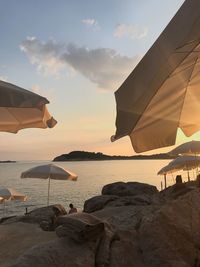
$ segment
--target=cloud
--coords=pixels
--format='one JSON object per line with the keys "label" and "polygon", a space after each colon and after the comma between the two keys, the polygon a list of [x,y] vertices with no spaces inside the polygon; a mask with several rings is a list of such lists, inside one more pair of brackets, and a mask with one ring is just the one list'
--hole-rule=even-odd
{"label": "cloud", "polygon": [[98,23],[94,20],[96,19],[84,19],[83,18],[82,23],[90,26],[95,25]]}
{"label": "cloud", "polygon": [[144,38],[147,34],[148,33],[148,29],[146,27],[141,29],[136,25],[126,24],[118,24],[116,28],[114,33],[114,37],[120,38],[125,37],[127,37],[131,39],[140,39]]}
{"label": "cloud", "polygon": [[63,44],[50,40],[47,42],[42,42],[34,37],[29,37],[21,43],[21,49],[27,56],[32,64],[37,66],[38,70],[43,71],[46,73],[54,73],[58,75],[67,72],[74,71],[82,75],[94,83],[100,88],[106,90],[112,90],[117,88],[129,74],[136,65],[141,57],[137,56],[131,57],[120,55],[116,50],[108,48],[104,48],[90,49],[86,47],[80,47],[73,44]]}
{"label": "cloud", "polygon": [[92,27],[94,31],[100,30],[100,25],[99,27],[98,21],[92,18],[86,18],[88,19],[83,19],[82,22],[84,24],[88,27]]}
{"label": "cloud", "polygon": [[65,67],[61,60],[59,60],[60,53],[63,49],[63,45],[57,43],[53,40],[51,40],[47,42],[40,42],[37,38],[33,37],[28,37],[24,40],[20,46],[21,51],[23,51],[28,57],[31,63],[31,64],[36,65],[39,71],[41,71],[46,74],[50,73],[53,74],[57,74]]}

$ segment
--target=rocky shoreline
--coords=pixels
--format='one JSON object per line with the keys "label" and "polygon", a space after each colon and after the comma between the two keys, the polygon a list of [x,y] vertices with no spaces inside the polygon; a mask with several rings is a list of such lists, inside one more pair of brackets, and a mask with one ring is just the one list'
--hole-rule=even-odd
{"label": "rocky shoreline", "polygon": [[85,202],[83,212],[66,216],[66,210],[60,205],[54,205],[34,210],[23,216],[19,216],[0,221],[0,241],[1,245],[0,256],[0,267],[57,267],[92,267],[96,266],[103,267],[161,267],[200,267],[200,190],[195,181],[172,186],[160,192],[153,186],[135,182],[124,183],[120,182],[107,185],[103,187],[102,194],[91,198]]}

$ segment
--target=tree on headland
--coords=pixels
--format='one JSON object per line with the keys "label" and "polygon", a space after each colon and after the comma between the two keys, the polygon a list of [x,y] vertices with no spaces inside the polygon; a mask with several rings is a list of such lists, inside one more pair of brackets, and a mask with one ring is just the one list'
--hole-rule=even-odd
{"label": "tree on headland", "polygon": [[54,158],[53,161],[80,161],[99,160],[122,160],[141,159],[171,159],[175,157],[169,156],[169,155],[164,153],[160,154],[148,155],[138,155],[128,156],[112,155],[114,156],[104,154],[100,152],[96,152],[78,151],[73,151],[67,154],[63,154]]}

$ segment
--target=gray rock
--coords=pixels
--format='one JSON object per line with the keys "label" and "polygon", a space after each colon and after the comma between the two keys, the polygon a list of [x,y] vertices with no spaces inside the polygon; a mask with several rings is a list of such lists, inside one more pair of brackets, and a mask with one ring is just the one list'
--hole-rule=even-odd
{"label": "gray rock", "polygon": [[106,223],[102,220],[98,218],[93,215],[86,213],[82,212],[84,213],[77,213],[71,214],[64,216],[60,216],[58,219],[58,226],[56,229],[56,234],[60,237],[65,237],[65,236],[69,237],[75,241],[80,243],[91,240],[96,240],[102,236],[102,235],[105,231]]}
{"label": "gray rock", "polygon": [[39,224],[43,222],[44,221],[49,222],[51,223],[54,216],[66,215],[66,211],[62,205],[58,204],[55,205],[52,205],[36,209],[32,211],[21,217],[20,216],[20,221],[24,222],[33,223],[37,223]]}
{"label": "gray rock", "polygon": [[140,246],[143,253],[143,258],[145,262],[145,266],[154,267],[166,266],[167,267],[183,266],[187,267],[192,266],[196,267],[199,266],[200,252],[200,231],[199,233],[200,225],[200,193],[198,189],[196,189],[173,201],[171,201],[158,210],[150,216],[144,217],[139,228]]}
{"label": "gray rock", "polygon": [[107,195],[126,196],[133,196],[146,194],[147,195],[153,195],[157,193],[158,193],[158,191],[156,187],[151,185],[142,183],[134,182],[126,182],[128,183],[122,182],[115,182],[117,183],[112,183],[104,186],[102,190],[102,195]]}
{"label": "gray rock", "polygon": [[15,264],[10,265],[9,267],[53,267],[57,266],[62,267],[81,267],[85,266],[90,267],[95,267],[95,250],[86,243],[80,244],[74,243],[71,239],[65,238],[59,238],[61,239],[54,240],[42,245],[35,246],[27,251],[20,257],[18,259]]}
{"label": "gray rock", "polygon": [[143,259],[142,251],[140,249],[138,245],[138,235],[136,231],[118,231],[119,240],[115,240],[112,244],[111,249],[111,254],[110,267],[145,267]]}
{"label": "gray rock", "polygon": [[112,202],[120,197],[109,195],[99,195],[101,196],[96,196],[89,199],[85,201],[84,206],[84,212],[86,212],[90,213],[104,208],[108,203]]}
{"label": "gray rock", "polygon": [[186,194],[192,190],[196,188],[195,184],[191,182],[187,183],[185,183],[175,184],[169,187],[168,187],[159,193],[159,198],[160,204],[163,200],[165,201],[174,200],[172,199],[177,199],[177,198]]}
{"label": "gray rock", "polygon": [[129,206],[142,205],[150,205],[152,202],[152,196],[146,195],[126,196],[121,197],[109,195],[102,195],[100,196],[96,196],[85,201],[84,206],[84,212],[88,212],[89,213],[100,210],[105,208],[112,207]]}
{"label": "gray rock", "polygon": [[16,264],[10,265],[13,267],[33,267],[31,266],[44,267],[46,266],[51,267],[57,266],[61,267],[96,266],[110,266],[110,248],[115,235],[111,226],[108,224],[90,214],[80,213],[65,216],[60,218],[60,223],[62,223],[56,230],[56,232],[60,238],[59,240],[55,240],[51,242],[31,248],[27,251],[17,260]]}
{"label": "gray rock", "polygon": [[6,223],[5,220],[4,224],[0,224],[0,242],[1,246],[0,251],[0,267],[7,267],[10,263],[15,263],[18,257],[24,253],[30,248],[34,246],[48,242],[51,240],[57,239],[56,232],[45,232],[36,224],[27,223],[10,221]]}
{"label": "gray rock", "polygon": [[149,206],[134,206],[114,207],[109,207],[93,213],[92,214],[97,217],[113,225],[114,225],[117,230],[134,230],[139,228],[142,220],[144,217],[148,217],[152,215],[155,211],[156,207],[151,205]]}

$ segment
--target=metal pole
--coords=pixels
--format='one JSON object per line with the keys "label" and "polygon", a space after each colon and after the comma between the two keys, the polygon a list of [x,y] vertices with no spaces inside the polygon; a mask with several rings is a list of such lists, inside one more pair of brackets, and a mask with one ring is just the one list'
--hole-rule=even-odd
{"label": "metal pole", "polygon": [[4,217],[6,214],[6,207],[5,198],[4,201]]}
{"label": "metal pole", "polygon": [[188,177],[188,183],[190,180],[189,169],[188,171],[187,169]]}
{"label": "metal pole", "polygon": [[50,178],[49,176],[48,187],[48,195],[47,202],[47,206],[49,206],[49,200],[50,186]]}
{"label": "metal pole", "polygon": [[196,176],[197,176],[199,172],[198,169],[197,155],[195,152],[195,156],[196,166]]}
{"label": "metal pole", "polygon": [[166,178],[166,174],[164,174],[164,186],[165,190],[167,186]]}

